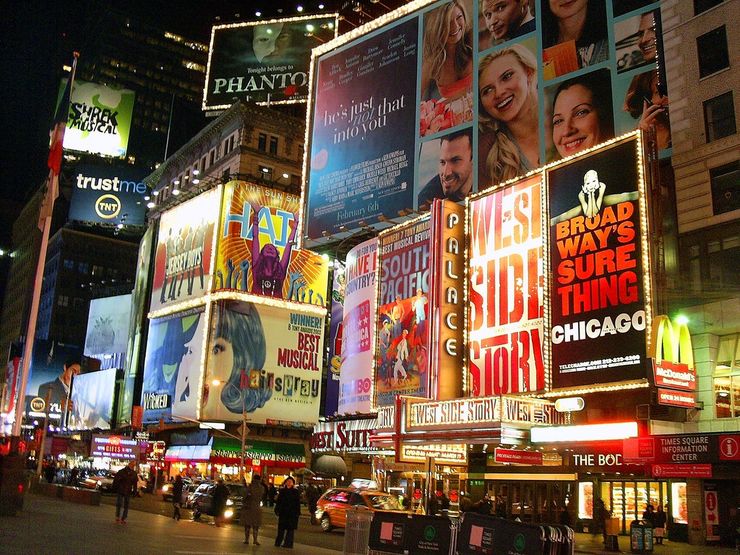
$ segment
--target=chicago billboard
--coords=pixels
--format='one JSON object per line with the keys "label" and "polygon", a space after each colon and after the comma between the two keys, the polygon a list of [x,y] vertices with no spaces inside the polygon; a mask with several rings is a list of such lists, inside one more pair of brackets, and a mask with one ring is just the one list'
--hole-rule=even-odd
{"label": "chicago billboard", "polygon": [[100,355],[126,352],[131,312],[131,293],[127,294],[90,300],[89,310],[84,352],[85,356],[95,357]]}
{"label": "chicago billboard", "polygon": [[135,226],[145,226],[146,207],[143,197],[149,192],[142,180],[148,172],[131,167],[80,165],[75,170],[69,214],[69,220],[87,223]]}
{"label": "chicago billboard", "polygon": [[221,191],[220,187],[204,193],[163,213],[160,219],[155,258],[150,310],[154,311],[192,299],[203,296],[207,291],[212,270],[212,260],[214,245],[214,234],[219,211]]}
{"label": "chicago billboard", "polygon": [[328,283],[328,262],[322,257],[310,251],[297,249],[294,245],[298,224],[299,197],[242,181],[232,181],[226,184],[222,204],[222,214],[213,290],[233,290],[301,303],[325,306]]}
{"label": "chicago billboard", "polygon": [[228,108],[236,98],[260,104],[306,102],[308,91],[310,53],[311,49],[334,38],[337,32],[337,15],[317,15],[275,20],[216,25],[212,29],[203,105],[203,110]]}
{"label": "chicago billboard", "polygon": [[318,419],[321,391],[321,369],[323,358],[324,317],[317,313],[239,301],[215,305],[212,313],[200,420],[241,421],[245,411],[249,423],[290,423],[315,424]]}
{"label": "chicago billboard", "polygon": [[[434,197],[459,201],[473,192],[484,190],[638,128],[655,130],[655,146],[662,155],[670,155],[671,135],[668,117],[668,93],[661,56],[659,3],[594,0],[583,0],[564,6],[551,2],[444,0],[414,3],[415,12],[406,6],[389,15],[378,29],[376,21],[313,50],[312,108],[308,114],[307,174],[304,237],[310,243],[320,243],[324,232],[341,237],[365,225],[385,227],[388,219],[428,210]],[[559,36],[564,21],[578,21],[571,37]]]}
{"label": "chicago billboard", "polygon": [[[135,95],[134,91],[126,89],[118,89],[95,83],[85,82],[76,78],[71,93],[69,111],[63,145],[64,149],[121,158],[126,156],[131,126]],[[66,81],[60,85],[60,99]]]}
{"label": "chicago billboard", "polygon": [[73,380],[70,397],[72,402],[68,418],[67,426],[74,430],[110,429],[112,424],[116,369],[107,369],[76,376]]}

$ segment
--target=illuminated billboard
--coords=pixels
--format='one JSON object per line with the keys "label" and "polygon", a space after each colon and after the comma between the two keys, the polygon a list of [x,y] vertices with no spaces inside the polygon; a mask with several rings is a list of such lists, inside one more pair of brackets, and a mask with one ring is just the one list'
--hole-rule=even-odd
{"label": "illuminated billboard", "polygon": [[114,391],[115,389],[116,369],[107,369],[76,376],[73,380],[70,397],[72,402],[68,418],[67,426],[72,430],[110,429],[112,424]]}
{"label": "illuminated billboard", "polygon": [[203,102],[203,110],[228,108],[236,99],[262,104],[306,102],[308,92],[309,70],[311,49],[334,38],[337,33],[337,15],[316,15],[283,19],[217,25],[212,28],[207,74]]}
{"label": "illuminated billboard", "polygon": [[[118,89],[95,83],[85,82],[75,78],[71,93],[70,104],[63,145],[64,149],[121,158],[126,156],[131,126],[135,95],[134,91],[126,89]],[[65,84],[65,80],[60,86],[60,99]]]}
{"label": "illuminated billboard", "polygon": [[82,349],[76,346],[48,340],[41,340],[37,339],[34,344],[30,373],[26,390],[26,414],[34,418],[43,417],[48,393],[50,419],[59,420],[62,416],[69,394],[73,376],[78,375],[81,371]]}
{"label": "illuminated billboard", "polygon": [[333,281],[331,296],[330,319],[328,343],[328,367],[325,386],[323,415],[332,416],[337,413],[338,407],[343,340],[343,321],[344,303],[346,288],[346,266],[337,260],[334,264]]}
{"label": "illuminated billboard", "polygon": [[150,310],[154,311],[203,296],[207,291],[212,270],[212,261],[214,246],[214,234],[219,211],[221,187],[208,191],[163,213],[160,219],[155,258]]}
{"label": "illuminated billboard", "polygon": [[328,261],[311,251],[297,249],[294,245],[298,224],[299,198],[293,195],[242,181],[231,181],[225,185],[222,206],[221,228],[219,235],[213,290],[232,290],[301,303],[323,306],[327,305]]}
{"label": "illuminated billboard", "polygon": [[145,226],[146,204],[143,197],[148,194],[148,189],[142,179],[147,175],[147,171],[129,167],[78,165],[72,179],[72,195],[68,219],[84,223],[132,226]]}
{"label": "illuminated billboard", "polygon": [[131,311],[131,294],[129,294],[90,300],[90,305],[84,351],[85,356],[95,357],[102,354],[126,353]]}
{"label": "illuminated billboard", "polygon": [[[384,228],[398,220],[429,209],[435,197],[457,201],[604,142],[635,129],[655,129],[655,145],[662,156],[670,154],[671,134],[668,119],[668,93],[661,56],[659,2],[623,3],[600,0],[583,0],[564,7],[552,2],[430,1],[412,3],[313,50],[312,102],[307,121],[306,173],[303,239],[312,245],[343,237],[364,226]],[[571,36],[561,36],[559,30],[563,21],[577,21]]]}
{"label": "illuminated billboard", "polygon": [[241,421],[246,411],[249,423],[297,423],[314,425],[318,420],[321,391],[321,372],[323,357],[324,316],[316,311],[304,311],[249,302],[237,301],[215,305],[212,311],[200,420]]}

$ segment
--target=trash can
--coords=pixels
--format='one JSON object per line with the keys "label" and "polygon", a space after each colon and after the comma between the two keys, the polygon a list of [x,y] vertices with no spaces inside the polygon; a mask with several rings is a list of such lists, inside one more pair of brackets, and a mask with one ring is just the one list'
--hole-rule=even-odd
{"label": "trash can", "polygon": [[348,509],[346,513],[346,524],[344,538],[343,555],[366,555],[368,548],[371,522],[373,518],[373,514],[370,510],[356,509]]}
{"label": "trash can", "polygon": [[630,526],[630,545],[632,553],[653,553],[653,527],[649,522],[641,520],[634,520]]}
{"label": "trash can", "polygon": [[605,518],[605,534],[606,538],[605,547],[606,551],[612,551],[619,552],[618,537],[620,530],[620,519],[615,517]]}

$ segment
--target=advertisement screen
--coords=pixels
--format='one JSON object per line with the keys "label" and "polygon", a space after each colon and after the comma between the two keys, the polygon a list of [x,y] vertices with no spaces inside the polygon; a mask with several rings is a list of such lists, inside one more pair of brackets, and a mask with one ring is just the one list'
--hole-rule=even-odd
{"label": "advertisement screen", "polygon": [[204,193],[162,214],[159,225],[159,231],[155,257],[155,263],[150,310],[153,311],[201,296],[206,293],[212,268],[212,257],[214,234],[219,209],[221,188],[217,188]]}
{"label": "advertisement screen", "polygon": [[631,139],[548,170],[546,176],[549,189],[550,255],[550,326],[552,387],[558,388],[642,378],[646,378],[646,335],[647,320],[642,255],[642,235],[648,231],[641,228],[637,139]]}
{"label": "advertisement screen", "polygon": [[297,249],[294,244],[298,225],[299,197],[242,181],[231,181],[225,187],[223,199],[221,224],[214,281],[214,290],[228,289],[301,303],[323,306],[327,305],[328,263],[323,257],[310,251]]}
{"label": "advertisement screen", "polygon": [[241,421],[245,411],[249,423],[271,423],[288,422],[314,425],[318,419],[321,394],[321,371],[323,352],[324,317],[311,313],[246,302],[233,302],[216,306],[212,312],[201,415],[202,420]]}
{"label": "advertisement screen", "polygon": [[115,389],[116,369],[109,369],[76,376],[73,380],[71,391],[71,405],[68,420],[68,427],[73,430],[92,429],[110,429],[112,424],[114,391]]}
{"label": "advertisement screen", "polygon": [[144,368],[141,404],[143,408],[143,422],[171,421],[174,415],[195,418],[198,401],[202,353],[206,328],[204,310],[202,307],[150,321]]}
{"label": "advertisement screen", "polygon": [[[122,158],[126,156],[131,126],[135,95],[134,91],[126,89],[118,89],[95,83],[85,82],[75,78],[71,93],[70,104],[63,145],[64,149]],[[67,80],[60,85],[60,99]]]}
{"label": "advertisement screen", "polygon": [[538,174],[472,201],[469,208],[471,237],[469,261],[469,364],[472,396],[483,396],[530,392],[545,389],[545,376],[543,354],[543,294],[544,290],[542,212],[542,175]]}
{"label": "advertisement screen", "polygon": [[340,262],[335,260],[331,298],[331,313],[328,343],[329,365],[325,388],[324,415],[331,416],[337,413],[339,392],[343,342],[343,321],[344,301],[346,289],[346,267]]}
{"label": "advertisement screen", "polygon": [[385,227],[385,221],[428,210],[434,197],[458,201],[473,192],[484,190],[638,128],[655,130],[656,147],[662,157],[671,155],[668,85],[663,71],[659,2],[584,0],[568,3],[503,0],[447,0],[432,2],[409,14],[407,6],[392,13],[380,28],[375,21],[314,50],[312,108],[308,115],[309,143],[304,235],[308,242],[320,242],[323,231],[340,237],[364,226]]}
{"label": "advertisement screen", "polygon": [[377,306],[377,339],[375,359],[375,406],[386,406],[394,403],[396,395],[426,396],[429,389],[428,359],[429,317],[430,218],[424,218],[408,225],[397,228],[379,237],[379,276]]}
{"label": "advertisement screen", "polygon": [[143,198],[149,192],[142,180],[149,172],[130,167],[79,165],[75,170],[68,220],[94,224],[105,224],[131,226],[145,226],[146,203]]}
{"label": "advertisement screen", "polygon": [[369,413],[371,409],[371,386],[373,361],[375,349],[374,337],[375,321],[377,252],[378,240],[374,238],[357,245],[347,253],[345,268],[345,292],[343,312],[343,327],[342,352],[338,409],[339,414]]}
{"label": "advertisement screen", "polygon": [[43,417],[45,408],[35,410],[40,406],[45,407],[45,403],[31,403],[35,399],[46,400],[48,392],[49,396],[49,412],[50,418],[57,420],[61,418],[65,404],[68,398],[73,377],[80,374],[81,370],[82,349],[76,346],[45,340],[35,340],[30,371],[26,393],[26,414],[35,417]]}
{"label": "advertisement screen", "polygon": [[212,30],[206,86],[204,92],[203,109],[225,109],[237,99],[260,104],[305,102],[308,94],[308,78],[311,49],[336,37],[337,23],[335,14],[214,26]]}
{"label": "advertisement screen", "polygon": [[131,310],[131,294],[115,296],[90,300],[90,305],[84,351],[85,356],[95,357],[100,355],[126,352]]}

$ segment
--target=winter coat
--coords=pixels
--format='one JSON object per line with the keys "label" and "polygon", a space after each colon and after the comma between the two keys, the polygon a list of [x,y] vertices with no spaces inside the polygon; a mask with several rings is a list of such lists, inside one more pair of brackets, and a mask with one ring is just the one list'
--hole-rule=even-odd
{"label": "winter coat", "polygon": [[658,511],[653,514],[653,524],[655,528],[665,528],[667,514],[663,511]]}
{"label": "winter coat", "polygon": [[182,501],[183,483],[182,479],[178,476],[173,483],[172,498],[173,503],[181,503]]}
{"label": "winter coat", "polygon": [[300,500],[300,493],[295,487],[291,488],[284,487],[280,489],[276,502],[275,512],[278,517],[278,527],[286,529],[297,529],[301,507]]}
{"label": "winter coat", "polygon": [[227,486],[223,484],[219,483],[213,491],[212,498],[214,513],[214,515],[222,515],[224,511],[229,494],[229,490]]}
{"label": "winter coat", "polygon": [[240,515],[240,523],[244,526],[254,527],[257,528],[261,526],[262,520],[261,502],[265,493],[265,488],[262,483],[253,481],[247,487],[247,493],[243,500],[243,504]]}
{"label": "winter coat", "polygon": [[116,474],[113,481],[112,488],[116,493],[123,495],[130,495],[135,493],[138,481],[138,477],[136,472],[128,466],[126,466],[119,470]]}

